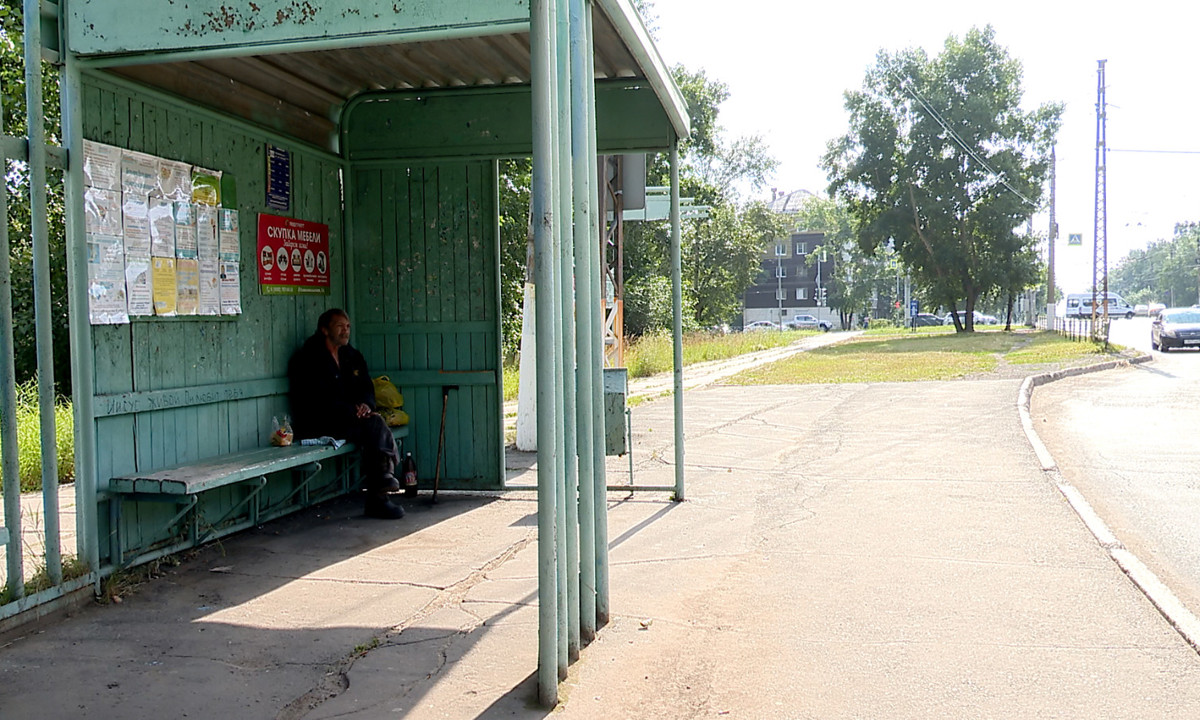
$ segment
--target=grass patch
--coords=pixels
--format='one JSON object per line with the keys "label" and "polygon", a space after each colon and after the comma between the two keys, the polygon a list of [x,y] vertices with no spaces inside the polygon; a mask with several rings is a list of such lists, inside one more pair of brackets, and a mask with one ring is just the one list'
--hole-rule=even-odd
{"label": "grass patch", "polygon": [[502,371],[503,393],[503,401],[507,402],[512,401],[517,399],[519,386],[519,364],[516,360],[503,364]]}
{"label": "grass patch", "polygon": [[868,334],[859,339],[802,353],[784,360],[741,373],[726,382],[739,385],[879,382],[898,382],[954,379],[995,370],[1003,358],[1009,362],[1032,363],[1063,362],[1104,352],[1093,344],[1073,342],[1049,332],[983,332],[959,334],[951,332],[903,332],[907,334],[885,332]]}
{"label": "grass patch", "polygon": [[[36,383],[32,381],[17,385],[17,413],[18,459],[21,492],[35,492],[41,490],[41,443],[40,416]],[[69,400],[61,397],[55,405],[54,420],[56,438],[58,483],[68,483],[74,480],[74,459],[73,410]]]}
{"label": "grass patch", "polygon": [[[49,589],[54,585],[45,566],[41,564],[36,569],[33,575],[25,582],[24,591],[26,596]],[[62,559],[62,577],[65,582],[84,576],[89,572],[88,565],[74,555],[64,555]],[[5,584],[0,590],[0,607],[16,600],[9,585]]]}
{"label": "grass patch", "polygon": [[[788,345],[803,337],[820,334],[818,330],[788,330],[733,333],[726,335],[703,333],[690,333],[683,337],[683,365],[687,365],[702,362],[726,359],[762,350]],[[629,345],[624,355],[630,378],[645,377],[673,370],[673,340],[669,334],[661,333],[643,336]]]}
{"label": "grass patch", "polygon": [[1007,361],[1014,364],[1033,364],[1066,362],[1106,354],[1103,344],[1089,340],[1077,341],[1054,333],[1043,332],[1031,334],[1031,343],[1006,355]]}

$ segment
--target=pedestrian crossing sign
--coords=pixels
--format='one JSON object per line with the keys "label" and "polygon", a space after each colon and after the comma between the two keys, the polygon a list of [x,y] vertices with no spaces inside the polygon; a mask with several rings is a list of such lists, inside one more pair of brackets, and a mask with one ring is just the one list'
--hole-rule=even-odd
{"label": "pedestrian crossing sign", "polygon": [[1068,246],[1077,245],[1081,246],[1083,243],[1083,237],[1081,233],[1070,233],[1068,236]]}

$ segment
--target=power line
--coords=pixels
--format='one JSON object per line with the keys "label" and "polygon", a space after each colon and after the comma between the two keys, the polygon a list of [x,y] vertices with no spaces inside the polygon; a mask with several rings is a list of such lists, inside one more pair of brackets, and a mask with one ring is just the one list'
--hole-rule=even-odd
{"label": "power line", "polygon": [[1001,184],[1016,195],[1027,204],[1035,208],[1039,206],[1009,183],[1002,174],[993,170],[983,158],[971,147],[961,137],[921,95],[911,88],[907,82],[893,71],[888,70],[899,83],[902,89],[911,95],[969,156],[978,162],[987,172],[996,177]]}
{"label": "power line", "polygon": [[1109,148],[1108,152],[1138,153],[1147,154],[1179,154],[1183,155],[1190,154],[1200,154],[1200,150],[1173,150],[1151,149],[1121,149]]}

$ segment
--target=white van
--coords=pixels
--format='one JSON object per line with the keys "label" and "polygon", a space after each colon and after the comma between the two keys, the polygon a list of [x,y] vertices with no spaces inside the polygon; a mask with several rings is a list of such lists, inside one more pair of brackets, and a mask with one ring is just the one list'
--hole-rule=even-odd
{"label": "white van", "polygon": [[[1066,295],[1059,304],[1056,314],[1062,317],[1071,318],[1091,318],[1093,293],[1073,293]],[[1096,294],[1106,299],[1108,314],[1110,318],[1116,318],[1123,317],[1127,319],[1134,317],[1134,309],[1116,293],[1109,292]],[[1104,307],[1100,307],[1098,313],[1103,314]]]}

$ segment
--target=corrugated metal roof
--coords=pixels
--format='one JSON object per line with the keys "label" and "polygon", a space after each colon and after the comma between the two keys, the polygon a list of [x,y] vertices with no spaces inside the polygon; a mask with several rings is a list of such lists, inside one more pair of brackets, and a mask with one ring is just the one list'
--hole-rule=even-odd
{"label": "corrugated metal roof", "polygon": [[[530,84],[530,57],[529,32],[508,33],[292,52],[282,51],[241,56],[232,53],[190,54],[187,59],[158,61],[151,57],[109,59],[102,63],[107,71],[273,129],[319,146],[328,147],[337,127],[338,114],[350,99],[363,92],[392,89],[471,87]],[[690,127],[683,99],[628,0],[597,0],[593,6],[594,63],[596,79],[641,78],[653,88],[678,135],[686,138]]]}

